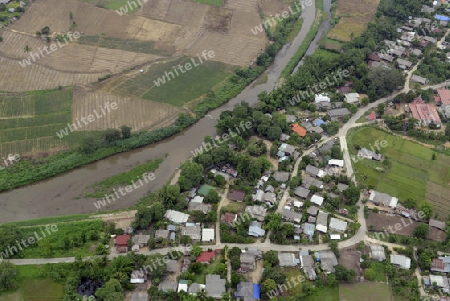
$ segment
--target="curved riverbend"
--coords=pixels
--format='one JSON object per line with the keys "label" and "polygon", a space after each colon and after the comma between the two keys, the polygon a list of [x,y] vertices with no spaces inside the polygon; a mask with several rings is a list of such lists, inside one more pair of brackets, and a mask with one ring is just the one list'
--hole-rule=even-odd
{"label": "curved riverbend", "polygon": [[128,152],[112,156],[47,180],[0,194],[0,222],[7,222],[61,215],[88,213],[95,213],[97,209],[93,203],[95,199],[82,197],[85,189],[95,183],[116,174],[124,172],[137,165],[156,158],[165,159],[154,173],[156,178],[152,181],[111,203],[106,209],[110,210],[124,208],[132,206],[150,190],[155,191],[161,188],[172,176],[175,170],[192,155],[191,151],[200,145],[206,135],[214,136],[216,120],[222,111],[231,110],[235,105],[245,101],[254,106],[258,102],[257,95],[263,91],[269,92],[273,90],[284,67],[301,44],[314,21],[316,10],[314,0],[312,5],[305,8],[302,14],[304,19],[302,28],[293,42],[278,53],[273,64],[265,72],[268,76],[268,82],[251,88],[251,83],[236,97],[208,114],[214,117],[207,116],[181,133],[158,143]]}

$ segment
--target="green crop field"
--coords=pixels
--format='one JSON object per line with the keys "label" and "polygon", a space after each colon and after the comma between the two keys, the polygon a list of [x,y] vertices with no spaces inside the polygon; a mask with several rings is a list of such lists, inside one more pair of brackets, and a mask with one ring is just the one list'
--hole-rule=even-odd
{"label": "green crop field", "polygon": [[199,3],[212,5],[215,6],[221,6],[223,4],[223,0],[194,0],[194,1]]}
{"label": "green crop field", "polygon": [[[395,299],[392,295],[388,284],[384,283],[374,282],[362,282],[364,283],[352,284],[341,284],[339,287],[339,291],[340,301],[358,301],[362,300],[369,301],[377,301],[381,300],[386,301],[392,301]],[[367,293],[370,292],[370,294]]]}
{"label": "green crop field", "polygon": [[142,41],[134,39],[124,39],[113,37],[94,35],[96,36],[82,36],[78,39],[78,43],[85,45],[97,46],[110,49],[115,49],[133,52],[140,53],[152,54],[164,56],[170,55],[170,53],[154,48],[154,41]]}
{"label": "green crop field", "polygon": [[441,217],[447,217],[450,213],[450,209],[448,205],[450,201],[450,169],[448,169],[450,162],[450,157],[441,153],[436,153],[436,157],[434,161],[432,157],[435,152],[431,149],[414,142],[390,134],[372,127],[363,127],[351,131],[348,136],[348,143],[349,151],[352,156],[356,156],[357,151],[354,147],[355,145],[371,149],[372,144],[376,151],[375,142],[385,140],[387,144],[386,148],[380,147],[380,153],[384,155],[392,164],[391,168],[384,171],[377,171],[377,168],[385,169],[384,165],[380,162],[364,159],[358,160],[357,163],[352,162],[353,167],[358,181],[362,181],[362,176],[367,175],[367,184],[372,186],[377,190],[399,198],[400,202],[410,198],[415,199],[419,204],[425,200],[431,202],[434,206],[434,210]]}
{"label": "green crop field", "polygon": [[340,287],[337,286],[333,287],[322,287],[318,292],[311,295],[300,300],[309,301],[339,301],[339,288]]}
{"label": "green crop field", "polygon": [[[156,64],[147,72],[136,76],[128,80],[116,88],[114,92],[123,95],[142,98],[154,101],[170,104],[176,106],[182,106],[186,103],[202,96],[212,89],[221,82],[231,75],[228,65],[218,62],[208,61],[204,62],[198,66],[193,66],[191,58],[183,57],[172,61]],[[178,70],[178,77],[172,68],[189,62],[191,63],[192,69],[183,73]],[[154,81],[158,82],[158,79],[164,76],[165,83],[159,82],[159,86],[155,85]],[[166,73],[173,72],[175,79],[171,76],[169,81],[165,76]],[[195,63],[199,63],[198,58],[195,58]]]}
{"label": "green crop field", "polygon": [[17,154],[21,155],[38,151],[44,151],[52,149],[61,149],[69,147],[68,140],[60,139],[56,137],[56,132],[64,128],[72,120],[72,90],[54,90],[52,91],[39,91],[22,94],[0,94],[0,153],[3,157],[9,154]]}

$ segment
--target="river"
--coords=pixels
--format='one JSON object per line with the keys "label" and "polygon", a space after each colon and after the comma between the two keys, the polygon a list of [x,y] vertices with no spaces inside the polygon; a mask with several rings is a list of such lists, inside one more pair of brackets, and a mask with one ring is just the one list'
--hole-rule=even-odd
{"label": "river", "polygon": [[[312,5],[306,7],[302,13],[304,19],[302,28],[295,39],[278,53],[273,63],[265,72],[268,76],[268,82],[251,88],[252,84],[245,88],[239,95],[220,107],[212,111],[205,117],[181,133],[158,143],[125,153],[115,155],[46,180],[0,194],[0,222],[7,222],[62,215],[88,213],[94,213],[99,211],[94,205],[95,199],[83,197],[86,188],[97,182],[116,174],[122,173],[147,160],[163,158],[164,160],[155,172],[155,179],[112,202],[111,204],[103,209],[111,210],[120,209],[132,206],[149,191],[156,191],[170,180],[177,168],[191,156],[191,152],[202,143],[204,136],[209,135],[214,137],[216,120],[222,111],[231,110],[235,105],[245,101],[254,106],[258,102],[257,95],[263,91],[269,92],[273,90],[284,67],[301,44],[313,23],[316,12],[314,1]],[[311,45],[311,51],[317,48],[317,45]]]}

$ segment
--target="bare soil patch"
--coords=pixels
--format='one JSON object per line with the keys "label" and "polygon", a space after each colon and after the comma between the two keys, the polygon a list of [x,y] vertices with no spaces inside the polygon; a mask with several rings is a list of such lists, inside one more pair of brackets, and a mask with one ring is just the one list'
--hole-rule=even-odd
{"label": "bare soil patch", "polygon": [[340,250],[340,256],[338,261],[339,263],[347,268],[352,269],[356,272],[357,279],[364,274],[360,266],[359,260],[362,254],[357,245],[354,245],[354,246]]}
{"label": "bare soil patch", "polygon": [[[377,214],[369,211],[369,217],[367,220],[367,225],[368,227],[372,225],[374,226],[374,230],[384,233],[385,228],[388,233],[392,233],[391,232],[388,227],[391,226],[392,232],[394,234],[409,236],[413,236],[414,230],[420,223],[406,218],[395,215],[391,215],[381,212]],[[446,238],[445,232],[435,228],[431,227],[430,228],[428,239],[436,241],[442,241]],[[400,224],[402,228],[396,232],[395,226],[396,224]],[[397,228],[400,228],[398,225]]]}

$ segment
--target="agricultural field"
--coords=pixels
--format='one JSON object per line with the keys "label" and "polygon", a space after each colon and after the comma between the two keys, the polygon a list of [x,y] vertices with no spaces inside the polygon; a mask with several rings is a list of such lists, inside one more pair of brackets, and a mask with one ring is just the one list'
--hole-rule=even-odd
{"label": "agricultural field", "polygon": [[374,17],[379,4],[380,0],[363,0],[359,1],[347,0],[339,0],[337,9],[335,14],[335,18],[340,18],[339,23],[334,26],[329,32],[327,36],[334,40],[346,42],[351,40],[353,37],[357,37],[362,34],[367,27],[367,24],[372,21]]}
{"label": "agricultural field", "polygon": [[[3,294],[0,295],[0,301],[27,301],[31,300],[36,301],[61,300],[63,299],[64,295],[63,285],[54,282],[48,279],[28,279],[23,281],[20,286],[15,292]],[[20,272],[20,266],[19,269]]]}
{"label": "agricultural field", "polygon": [[[409,140],[389,134],[381,130],[371,127],[362,127],[351,131],[348,136],[349,151],[352,156],[356,156],[357,152],[355,146],[370,148],[374,144],[376,140],[380,141],[384,140],[388,143],[386,148],[380,148],[380,153],[388,158],[392,165],[389,169],[383,172],[376,171],[376,168],[385,168],[381,162],[363,159],[358,161],[353,167],[356,173],[356,177],[358,181],[362,181],[363,175],[367,176],[366,183],[377,190],[399,198],[400,202],[409,198],[415,199],[419,205],[424,199],[434,204],[434,211],[441,218],[446,218],[450,213],[450,206],[448,206],[450,199],[450,169],[448,169],[450,162],[450,157],[442,153],[436,153],[431,149]],[[435,160],[432,159],[434,152],[436,156]]]}
{"label": "agricultural field", "polygon": [[[137,74],[116,88],[113,92],[115,94],[133,96],[131,97],[142,98],[162,103],[180,107],[186,103],[203,95],[227,77],[231,75],[230,69],[224,64],[211,61],[207,61],[200,65],[183,74],[178,70],[179,76],[177,76],[172,67],[191,62],[191,58],[183,57],[175,60],[153,65],[147,72],[141,74]],[[153,82],[164,76],[166,72],[171,72],[176,77],[169,80],[165,76],[166,82],[156,86]],[[196,56],[194,59],[198,63],[198,59]]]}
{"label": "agricultural field", "polygon": [[160,128],[166,126],[175,120],[181,111],[177,108],[171,105],[147,100],[119,96],[98,92],[90,92],[80,88],[74,89],[73,106],[73,121],[82,117],[86,117],[94,113],[94,109],[99,113],[100,107],[104,108],[107,103],[117,103],[117,109],[109,112],[105,118],[97,118],[84,127],[82,131],[95,131],[104,130],[108,128],[118,128],[123,125],[129,126],[135,131]]}
{"label": "agricultural field", "polygon": [[351,284],[339,284],[339,301],[360,301],[362,300],[367,301],[377,301],[381,300],[386,301],[394,301],[395,299],[391,293],[389,285],[385,283],[375,282],[361,282],[363,283]]}
{"label": "agricultural field", "polygon": [[9,154],[16,154],[25,155],[37,151],[53,151],[69,147],[66,141],[58,139],[55,135],[57,131],[66,126],[71,120],[72,90],[56,90],[55,91],[28,93],[30,94],[0,94],[0,129],[2,133],[0,137],[0,153],[3,157]]}

